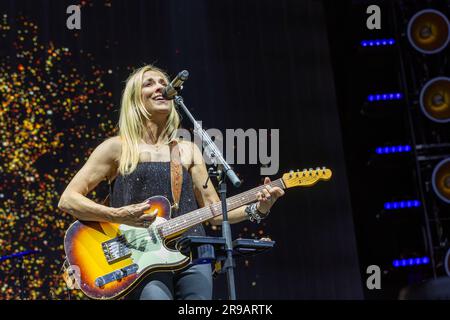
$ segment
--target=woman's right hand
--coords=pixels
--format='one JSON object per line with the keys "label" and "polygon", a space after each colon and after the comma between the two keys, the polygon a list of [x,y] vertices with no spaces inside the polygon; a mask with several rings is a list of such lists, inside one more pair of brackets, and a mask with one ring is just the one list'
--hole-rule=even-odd
{"label": "woman's right hand", "polygon": [[116,209],[113,216],[112,221],[114,223],[124,224],[136,227],[148,228],[155,219],[158,213],[158,209],[156,209],[147,214],[143,213],[150,208],[150,204],[146,201],[142,202],[142,203],[124,206]]}

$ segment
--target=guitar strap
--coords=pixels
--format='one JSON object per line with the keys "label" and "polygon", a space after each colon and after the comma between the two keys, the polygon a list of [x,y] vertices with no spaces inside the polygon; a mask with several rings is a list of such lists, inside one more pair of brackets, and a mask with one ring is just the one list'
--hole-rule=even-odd
{"label": "guitar strap", "polygon": [[172,197],[174,202],[171,208],[176,211],[179,209],[179,204],[181,193],[182,187],[183,173],[181,161],[180,149],[177,141],[173,140],[169,145],[170,149],[170,156],[171,160],[170,165],[171,185]]}

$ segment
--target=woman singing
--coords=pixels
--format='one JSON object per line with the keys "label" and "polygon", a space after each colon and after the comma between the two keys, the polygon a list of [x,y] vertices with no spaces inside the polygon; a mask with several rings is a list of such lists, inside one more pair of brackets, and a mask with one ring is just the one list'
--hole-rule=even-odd
{"label": "woman singing", "polygon": [[[162,95],[162,90],[168,83],[168,77],[161,69],[148,65],[134,71],[128,78],[121,101],[119,125],[119,134],[102,142],[92,153],[86,163],[74,177],[64,191],[59,202],[59,208],[83,221],[96,221],[130,225],[135,227],[148,228],[157,216],[157,210],[144,213],[150,206],[144,201],[151,196],[160,195],[166,196],[174,206],[172,218],[219,201],[220,200],[210,180],[206,188],[202,187],[208,176],[207,169],[200,150],[194,143],[176,139],[180,120],[172,100],[165,100]],[[212,283],[211,266],[208,264],[191,265],[181,271],[150,274],[126,298],[159,300],[172,299],[212,299]],[[243,206],[229,212],[230,224],[246,220],[253,214],[264,217],[277,199],[284,194],[282,189],[269,186],[270,178],[265,178],[266,189],[255,195],[256,205]],[[86,197],[104,178],[114,182],[114,188],[110,199],[111,207],[96,203]],[[171,162],[174,157],[178,157],[182,170],[181,194],[175,199],[171,181]],[[200,224],[186,230],[185,235],[205,235],[204,227]],[[208,221],[213,225],[221,224],[221,215]]]}

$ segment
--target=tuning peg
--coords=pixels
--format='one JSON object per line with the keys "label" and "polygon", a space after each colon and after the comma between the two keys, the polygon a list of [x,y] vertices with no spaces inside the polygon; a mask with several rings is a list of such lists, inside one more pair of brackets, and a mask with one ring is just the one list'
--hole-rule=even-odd
{"label": "tuning peg", "polygon": [[312,174],[313,168],[309,168],[309,175],[312,176]]}
{"label": "tuning peg", "polygon": [[292,178],[292,176],[294,172],[295,171],[291,170],[289,172],[289,177]]}
{"label": "tuning peg", "polygon": [[307,174],[307,169],[303,169],[303,176],[306,176]]}

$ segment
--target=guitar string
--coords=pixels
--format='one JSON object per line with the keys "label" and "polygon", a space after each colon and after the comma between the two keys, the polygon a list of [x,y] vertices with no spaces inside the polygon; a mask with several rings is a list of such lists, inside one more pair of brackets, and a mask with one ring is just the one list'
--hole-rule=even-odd
{"label": "guitar string", "polygon": [[[187,214],[188,216],[183,215],[164,222],[159,225],[155,226],[156,233],[164,238],[187,229],[193,224],[203,222],[221,214],[214,215],[209,206],[208,207],[204,207]],[[249,197],[254,196],[254,193],[263,190],[266,185],[261,185],[245,192],[231,197],[227,201],[227,206],[230,207],[236,206],[232,210],[255,200],[250,200]],[[141,239],[148,237],[148,229],[141,231],[141,236],[137,237],[131,241],[126,241],[131,244]],[[287,188],[283,184],[281,177],[268,185],[279,187],[283,189]],[[296,178],[302,177],[306,177],[308,172],[303,171],[294,173]],[[211,205],[214,210],[221,209],[221,202],[218,202]],[[178,223],[175,222],[180,220],[184,220]],[[311,172],[309,176],[312,176]],[[213,216],[210,216],[211,212]]]}
{"label": "guitar string", "polygon": [[[188,216],[183,215],[167,221],[158,226],[157,225],[158,231],[162,233],[163,237],[166,237],[186,229],[189,228],[189,225],[196,222],[199,223],[207,220],[215,216],[214,211],[221,210],[221,202],[217,202],[212,205],[213,212],[211,212],[210,207],[206,207],[198,209],[194,212],[187,214]],[[257,199],[250,199],[254,197],[254,193],[263,189],[266,186],[262,185],[251,190],[245,192],[239,195],[234,196],[227,199],[227,206],[232,207],[234,209],[240,206],[253,201]],[[276,180],[270,184],[273,186],[284,187],[281,185],[281,181]],[[220,212],[217,216],[221,214]]]}
{"label": "guitar string", "polygon": [[[161,231],[164,235],[168,232],[176,232],[188,228],[186,225],[205,219],[209,219],[213,217],[212,213],[209,206],[207,207],[200,208],[192,212],[185,215],[179,216],[163,223],[157,226],[158,230],[156,231]],[[227,200],[227,205],[231,207],[241,204],[247,203],[253,201],[253,200],[247,198],[241,199],[244,197],[240,194],[239,199],[233,199],[233,196]],[[221,201],[216,203],[212,204],[213,210],[217,210],[220,205],[221,208]]]}
{"label": "guitar string", "polygon": [[[242,193],[238,195],[233,196],[227,199],[227,207],[234,207],[232,210],[248,203],[252,202],[256,200],[256,198],[252,199],[255,195],[255,193],[260,191],[264,189],[266,185],[262,185]],[[181,224],[174,222],[175,219],[181,218],[185,215],[164,222],[160,227],[160,230],[163,234],[164,237],[169,236],[182,230],[186,229],[185,225]],[[285,189],[281,182],[281,179],[277,179],[269,184],[273,187],[274,186],[279,187]],[[220,209],[218,210],[221,211],[221,202],[218,202],[211,205],[215,207],[214,210]],[[207,206],[201,209],[207,209],[207,212],[211,212]],[[169,226],[174,223],[175,223],[175,226]],[[195,215],[196,219],[199,215]],[[213,212],[213,216],[211,218],[215,216]],[[218,216],[222,213],[220,213],[216,216]],[[191,217],[187,217],[188,220]]]}
{"label": "guitar string", "polygon": [[[199,209],[198,209],[193,212],[188,214],[190,217],[184,217],[184,215],[175,218],[167,221],[155,227],[158,234],[161,234],[163,238],[167,238],[166,237],[189,228],[189,224],[198,223],[202,222],[214,217],[214,215],[210,216],[211,212],[212,213],[209,207],[204,207]],[[265,185],[263,185],[247,191],[241,194],[231,197],[227,200],[227,204],[231,207],[236,205],[235,209],[240,206],[253,201],[249,199],[249,195],[254,196],[254,192],[264,189]],[[143,231],[145,232],[141,232],[142,236],[136,238],[131,241],[126,240],[131,244],[143,238],[148,237],[148,230]],[[284,189],[285,188],[280,179],[278,179],[270,183],[271,186],[276,186],[280,187]],[[221,202],[218,202],[211,205],[217,210],[217,207],[221,207]],[[172,224],[176,221],[180,220],[184,219],[183,221],[178,223],[171,227],[166,225]]]}
{"label": "guitar string", "polygon": [[[186,229],[188,229],[190,224],[203,222],[215,216],[219,216],[221,213],[214,215],[209,206],[208,207],[204,207],[187,214],[188,218],[183,215],[164,222],[155,227],[158,234],[161,234],[164,238],[171,235]],[[254,196],[254,193],[264,189],[266,185],[262,185],[237,195],[231,197],[227,199],[227,206],[234,207],[232,210],[240,206],[251,202],[255,200],[249,198]],[[148,230],[141,232],[141,236],[136,237],[130,241],[126,240],[131,244],[143,238],[148,237]],[[285,188],[282,183],[280,178],[270,183],[271,187],[276,186],[281,188]],[[221,211],[221,201],[216,203],[212,204],[213,210],[217,210]],[[175,222],[174,226],[169,226],[169,224],[173,225]],[[179,220],[183,220],[178,223]]]}

